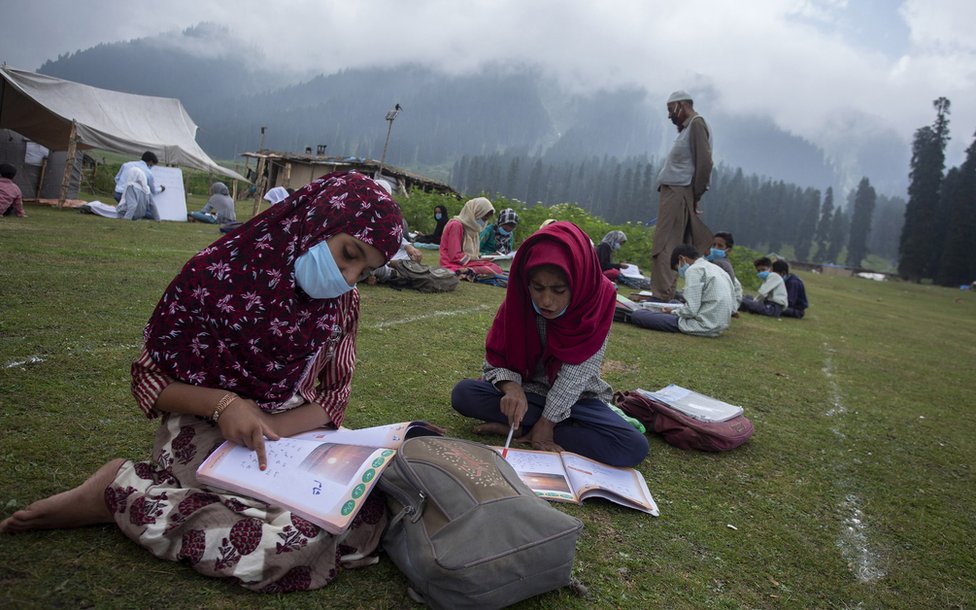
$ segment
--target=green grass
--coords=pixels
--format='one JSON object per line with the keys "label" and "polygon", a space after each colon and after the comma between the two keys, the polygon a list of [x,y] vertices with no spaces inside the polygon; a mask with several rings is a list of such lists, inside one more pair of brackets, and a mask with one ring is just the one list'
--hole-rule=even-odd
{"label": "green grass", "polygon": [[[561,590],[523,603],[524,608],[964,608],[976,606],[974,400],[976,360],[976,294],[934,287],[803,274],[813,308],[803,321],[742,317],[720,340],[701,339],[614,325],[604,376],[616,389],[655,388],[674,382],[743,406],[757,429],[752,441],[730,453],[710,454],[677,450],[651,436],[651,453],[640,467],[663,513],[659,519],[600,501],[560,508],[584,520],[574,573],[589,589],[585,598]],[[1,282],[4,308],[0,321],[0,515],[7,515],[31,501],[78,484],[99,465],[114,457],[146,458],[155,426],[142,417],[129,394],[129,364],[138,352],[142,329],[163,289],[188,257],[218,236],[213,225],[111,221],[70,212],[28,207],[28,219],[0,219]],[[276,596],[252,594],[226,582],[203,578],[184,565],[156,560],[109,525],[76,530],[32,533],[0,538],[0,607],[410,608],[403,578],[385,557],[377,567],[343,573],[335,584],[317,592]],[[485,335],[504,291],[463,282],[454,293],[431,295],[363,286],[359,360],[347,424],[358,427],[417,418],[430,419],[469,439],[471,424],[450,410],[449,393],[456,380],[479,373]]]}

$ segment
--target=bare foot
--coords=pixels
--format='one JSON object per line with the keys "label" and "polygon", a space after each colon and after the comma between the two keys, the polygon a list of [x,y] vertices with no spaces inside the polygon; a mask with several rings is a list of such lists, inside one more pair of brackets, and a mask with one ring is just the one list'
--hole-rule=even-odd
{"label": "bare foot", "polygon": [[510,428],[508,425],[496,422],[488,422],[474,426],[473,430],[475,434],[487,436],[494,435],[503,436],[507,436]]}
{"label": "bare foot", "polygon": [[112,522],[113,518],[104,502],[104,490],[113,480],[118,470],[125,460],[118,458],[103,465],[83,483],[77,487],[35,502],[24,509],[18,511],[0,523],[0,533],[5,534],[41,529],[55,529],[77,527]]}

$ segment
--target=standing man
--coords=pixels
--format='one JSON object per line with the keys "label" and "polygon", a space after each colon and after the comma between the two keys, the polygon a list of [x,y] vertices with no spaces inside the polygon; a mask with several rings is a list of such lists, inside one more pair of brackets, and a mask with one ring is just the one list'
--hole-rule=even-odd
{"label": "standing man", "polygon": [[151,194],[155,195],[165,191],[165,186],[160,185],[157,189],[151,167],[158,164],[158,158],[153,152],[145,151],[139,161],[132,161],[124,163],[115,177],[115,184],[114,197],[117,203],[120,202],[127,183],[125,177],[127,170],[132,167],[136,167],[143,171],[146,175],[147,183],[150,190]]}
{"label": "standing man", "polygon": [[707,251],[712,241],[712,233],[700,219],[699,201],[707,189],[712,169],[712,149],[709,129],[704,120],[693,108],[693,100],[687,92],[680,90],[671,94],[666,103],[669,119],[677,128],[678,134],[658,176],[659,205],[652,251],[651,289],[654,298],[669,302],[675,295],[677,275],[671,266],[670,256],[675,247],[682,244],[692,244],[698,252]]}

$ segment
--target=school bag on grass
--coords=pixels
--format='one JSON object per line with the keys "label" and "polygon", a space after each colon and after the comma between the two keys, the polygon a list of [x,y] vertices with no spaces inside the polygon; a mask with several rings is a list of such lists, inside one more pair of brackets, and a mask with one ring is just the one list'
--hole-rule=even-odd
{"label": "school bag on grass", "polygon": [[455,273],[449,270],[441,268],[432,268],[427,265],[409,260],[402,260],[395,266],[391,266],[391,275],[388,283],[395,288],[410,288],[426,293],[453,291],[457,286],[459,281]]}
{"label": "school bag on grass", "polygon": [[500,608],[569,584],[581,522],[549,505],[530,490],[511,467],[495,450],[479,443],[445,437],[419,437],[405,441],[379,481],[379,487],[386,495],[393,516],[382,540],[384,550],[410,582],[411,593],[433,608],[480,609]]}
{"label": "school bag on grass", "polygon": [[703,421],[689,416],[660,401],[637,391],[614,392],[613,401],[622,411],[644,423],[648,431],[660,434],[667,443],[682,449],[694,449],[715,452],[727,451],[736,448],[748,440],[752,435],[754,430],[752,422],[742,415],[723,421]]}

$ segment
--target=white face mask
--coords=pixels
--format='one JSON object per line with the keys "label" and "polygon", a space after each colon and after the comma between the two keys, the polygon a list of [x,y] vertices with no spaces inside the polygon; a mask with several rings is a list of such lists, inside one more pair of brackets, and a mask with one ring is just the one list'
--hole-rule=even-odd
{"label": "white face mask", "polygon": [[351,290],[354,286],[347,283],[333,257],[327,241],[322,241],[297,258],[294,265],[296,283],[311,297],[317,299],[326,299],[335,298]]}

